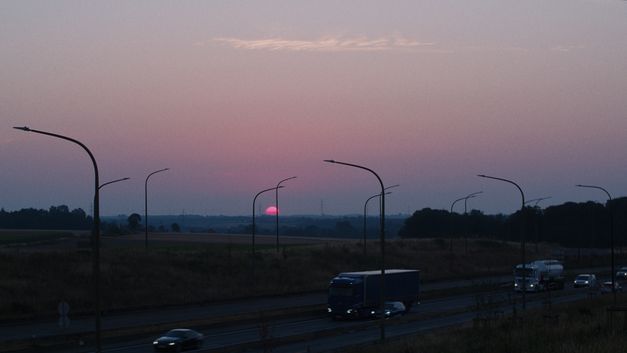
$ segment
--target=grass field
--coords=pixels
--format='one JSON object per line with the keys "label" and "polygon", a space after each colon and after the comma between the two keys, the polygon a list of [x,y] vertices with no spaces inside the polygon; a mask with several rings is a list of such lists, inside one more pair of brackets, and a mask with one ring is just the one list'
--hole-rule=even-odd
{"label": "grass field", "polygon": [[[123,243],[110,243],[101,249],[101,272],[103,307],[105,311],[208,302],[257,296],[287,294],[326,289],[330,278],[340,272],[374,269],[380,268],[379,243],[370,241],[365,255],[359,241],[350,241],[308,245],[293,245],[284,247],[278,252],[271,245],[260,245],[255,257],[251,256],[250,247],[245,244],[161,243],[153,242],[148,249]],[[30,247],[4,248],[0,253],[0,321],[55,315],[58,302],[62,300],[69,302],[74,314],[93,311],[92,255],[87,240],[82,240],[87,246],[40,251],[34,251]],[[519,258],[520,250],[518,244],[484,240],[470,241],[468,252],[464,251],[463,240],[456,240],[451,252],[449,241],[437,240],[397,240],[386,242],[386,268],[420,268],[422,280],[461,278],[508,273]],[[549,247],[541,246],[536,254],[530,246],[528,258],[546,258],[549,253]]]}
{"label": "grass field", "polygon": [[72,232],[64,231],[53,231],[31,230],[0,230],[0,246],[3,246],[15,244],[29,244],[53,241],[66,238],[71,238],[76,236]]}
{"label": "grass field", "polygon": [[[486,326],[475,326],[413,336],[383,344],[364,346],[347,350],[347,353],[467,353],[496,352],[519,353],[604,353],[626,352],[627,347],[627,334],[623,314],[615,315],[613,320],[608,320],[606,309],[611,303],[611,296],[607,295],[586,301],[553,306],[552,314],[558,314],[547,320],[546,312],[541,309],[530,311],[523,320],[515,321],[508,317],[497,320]],[[627,299],[626,294],[620,294],[618,302],[623,304]]]}

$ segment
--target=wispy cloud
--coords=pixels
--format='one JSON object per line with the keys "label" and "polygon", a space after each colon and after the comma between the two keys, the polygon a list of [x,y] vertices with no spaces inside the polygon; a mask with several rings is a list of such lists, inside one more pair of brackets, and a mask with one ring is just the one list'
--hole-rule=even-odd
{"label": "wispy cloud", "polygon": [[582,45],[557,45],[551,48],[550,49],[550,50],[560,52],[569,52],[577,50],[584,49],[584,46]]}
{"label": "wispy cloud", "polygon": [[380,51],[403,50],[414,50],[427,48],[435,46],[435,43],[425,42],[421,42],[400,36],[391,36],[387,37],[372,38],[362,37],[325,37],[314,40],[297,40],[278,38],[261,39],[251,40],[235,38],[214,38],[213,41],[227,45],[237,49],[254,50],[285,51],[306,51],[329,52],[352,51]]}

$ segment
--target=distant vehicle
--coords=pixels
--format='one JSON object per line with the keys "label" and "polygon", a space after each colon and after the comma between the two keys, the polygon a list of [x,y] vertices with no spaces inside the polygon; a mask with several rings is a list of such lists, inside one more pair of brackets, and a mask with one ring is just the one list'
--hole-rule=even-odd
{"label": "distant vehicle", "polygon": [[[559,260],[538,260],[525,264],[524,272],[522,264],[517,265],[514,270],[514,289],[517,291],[538,291],[550,289],[564,289],[563,266]],[[525,278],[525,283],[523,287],[523,274]]]}
{"label": "distant vehicle", "polygon": [[[333,318],[357,318],[370,317],[380,312],[381,296],[381,270],[372,270],[374,271],[348,272],[340,273],[330,281],[328,299],[328,313]],[[385,302],[402,302],[405,311],[409,311],[412,305],[418,301],[419,291],[419,270],[399,269],[385,270]],[[390,308],[390,315],[396,315],[399,305],[394,308]]]}
{"label": "distant vehicle", "polygon": [[617,280],[618,279],[623,280],[627,280],[627,266],[622,266],[616,273]]}
{"label": "distant vehicle", "polygon": [[597,280],[595,275],[593,274],[581,274],[577,276],[573,282],[573,286],[576,288],[583,288],[581,287],[593,288],[597,287]]}
{"label": "distant vehicle", "polygon": [[[606,281],[604,282],[603,282],[600,288],[600,292],[603,293],[611,293],[612,291],[612,282],[610,281]],[[615,283],[614,281],[614,287],[617,292],[621,292],[624,290],[623,289],[620,283],[616,281]]]}
{"label": "distant vehicle", "polygon": [[153,347],[156,352],[179,352],[190,349],[198,349],[202,347],[202,343],[204,338],[203,334],[190,329],[174,329],[169,331],[161,337],[157,339],[153,342]]}
{"label": "distant vehicle", "polygon": [[[383,316],[386,318],[390,318],[395,316],[404,314],[407,310],[405,306],[402,302],[395,301],[393,302],[385,302],[384,307]],[[375,309],[371,311],[371,317],[381,317],[380,309]]]}

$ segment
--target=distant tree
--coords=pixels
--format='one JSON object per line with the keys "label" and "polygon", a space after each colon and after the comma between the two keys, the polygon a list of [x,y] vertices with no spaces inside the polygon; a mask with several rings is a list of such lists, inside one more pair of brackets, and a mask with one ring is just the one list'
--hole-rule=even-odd
{"label": "distant tree", "polygon": [[336,222],[335,230],[337,235],[341,236],[345,236],[354,235],[356,231],[355,229],[350,222],[351,221],[345,220],[340,221]]}
{"label": "distant tree", "polygon": [[111,235],[120,235],[122,234],[122,230],[117,223],[113,222],[102,222],[101,225],[102,230],[104,234]]}
{"label": "distant tree", "polygon": [[161,224],[158,228],[158,231],[161,232],[165,232],[166,230],[164,226],[162,225]]}
{"label": "distant tree", "polygon": [[139,214],[135,213],[133,213],[127,218],[128,226],[130,231],[133,232],[137,231],[139,229],[139,225],[141,221],[141,217]]}
{"label": "distant tree", "polygon": [[172,223],[171,228],[172,232],[179,232],[181,231],[180,227],[178,223]]}

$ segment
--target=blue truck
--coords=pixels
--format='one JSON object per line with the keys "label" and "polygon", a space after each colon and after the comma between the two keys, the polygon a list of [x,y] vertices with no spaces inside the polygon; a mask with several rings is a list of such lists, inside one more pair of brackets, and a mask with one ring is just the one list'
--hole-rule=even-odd
{"label": "blue truck", "polygon": [[[333,318],[359,318],[372,316],[379,311],[381,302],[381,270],[374,270],[370,271],[350,272],[340,273],[330,281],[328,296],[328,313]],[[385,273],[385,302],[402,302],[408,312],[412,305],[418,302],[419,294],[419,270],[403,269],[387,269]]]}

